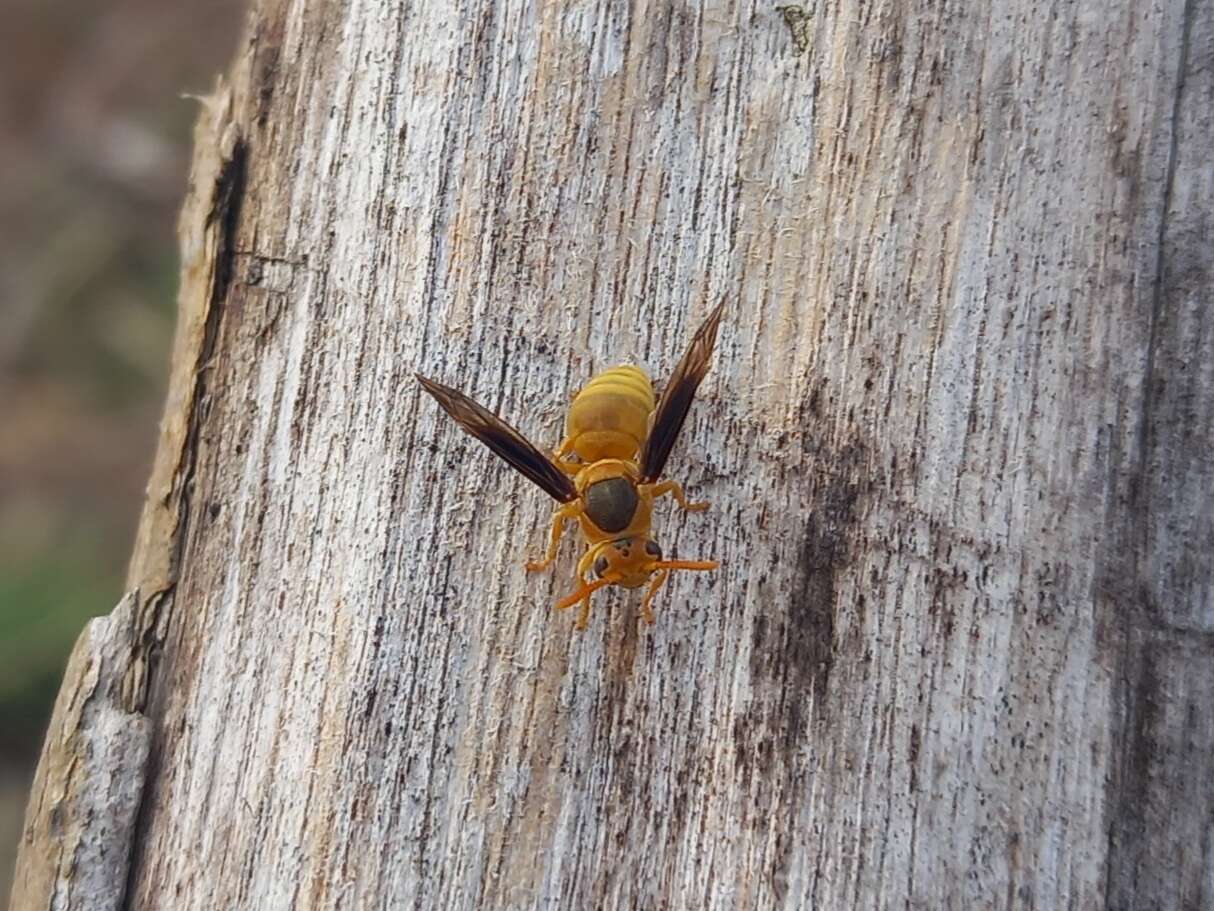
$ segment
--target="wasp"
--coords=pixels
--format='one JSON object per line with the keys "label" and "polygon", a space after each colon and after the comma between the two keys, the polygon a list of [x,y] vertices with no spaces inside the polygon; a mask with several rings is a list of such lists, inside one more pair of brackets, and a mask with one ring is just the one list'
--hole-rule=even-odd
{"label": "wasp", "polygon": [[689,503],[679,482],[660,479],[698,387],[708,371],[724,306],[719,305],[699,328],[657,403],[649,377],[638,366],[616,366],[599,374],[574,396],[566,421],[564,439],[551,457],[545,455],[509,424],[458,391],[416,374],[422,386],[461,427],[560,503],[552,520],[549,546],[543,560],[526,562],[527,571],[542,571],[556,559],[567,521],[577,520],[587,547],[577,566],[578,589],[555,605],[559,611],[581,604],[576,629],[587,628],[592,593],[611,584],[633,589],[649,583],[641,608],[646,623],[655,622],[650,604],[672,570],[714,570],[718,561],[667,560],[650,533],[654,501],[669,493],[686,512],[707,510],[708,502]]}

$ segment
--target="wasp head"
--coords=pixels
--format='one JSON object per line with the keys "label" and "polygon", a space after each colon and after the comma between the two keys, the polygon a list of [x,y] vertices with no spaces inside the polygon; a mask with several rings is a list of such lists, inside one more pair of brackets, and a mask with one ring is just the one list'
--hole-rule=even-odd
{"label": "wasp head", "polygon": [[644,584],[652,576],[658,562],[662,560],[662,551],[656,542],[650,539],[636,537],[618,539],[601,544],[592,568],[597,579],[607,579],[623,587],[634,588]]}

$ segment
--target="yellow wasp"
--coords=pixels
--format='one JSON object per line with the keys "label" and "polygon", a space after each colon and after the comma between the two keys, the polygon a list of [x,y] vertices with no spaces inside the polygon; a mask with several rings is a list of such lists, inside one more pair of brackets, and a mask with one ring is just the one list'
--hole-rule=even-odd
{"label": "yellow wasp", "polygon": [[[457,423],[560,503],[553,520],[549,547],[543,561],[526,563],[528,571],[544,569],[555,560],[566,520],[577,519],[588,546],[577,567],[580,588],[556,604],[558,610],[582,604],[576,627],[584,630],[589,619],[591,594],[609,584],[636,589],[652,579],[641,606],[645,621],[654,622],[650,603],[672,569],[709,570],[719,567],[716,561],[663,560],[660,548],[650,535],[653,502],[658,497],[671,493],[682,508],[691,512],[706,509],[709,503],[688,503],[681,486],[673,480],[659,480],[697,389],[708,370],[724,306],[715,309],[696,334],[655,407],[654,389],[645,373],[634,365],[611,368],[593,378],[574,398],[567,418],[565,439],[550,459],[507,423],[461,393],[417,374],[423,387]],[[586,579],[591,568],[597,579]]]}

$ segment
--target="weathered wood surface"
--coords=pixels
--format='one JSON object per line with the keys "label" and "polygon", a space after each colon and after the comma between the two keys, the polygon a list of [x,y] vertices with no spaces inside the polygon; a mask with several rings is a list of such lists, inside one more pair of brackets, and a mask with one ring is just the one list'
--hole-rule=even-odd
{"label": "weathered wood surface", "polygon": [[151,728],[147,718],[123,703],[123,685],[134,645],[136,595],[128,595],[110,615],[90,621],[72,653],[48,732],[45,755],[31,789],[32,797],[21,845],[12,897],[13,908],[44,908],[65,911],[115,911],[123,906],[138,811],[144,791],[144,771],[151,741]]}
{"label": "weathered wood surface", "polygon": [[[1214,905],[1214,331],[1209,314],[1214,3],[850,3],[818,6],[794,35],[777,5],[265,3],[253,11],[248,42],[204,116],[192,197],[182,220],[188,251],[174,389],[130,586],[139,590],[153,745],[130,879],[132,907],[851,907],[1196,908]],[[663,515],[659,538],[670,553],[723,560],[720,573],[673,578],[652,628],[638,628],[636,598],[613,592],[580,637],[548,605],[571,587],[572,547],[552,577],[527,577],[520,563],[541,549],[549,502],[456,430],[410,379],[415,369],[462,387],[552,445],[570,393],[595,370],[626,359],[667,371],[712,301],[730,301],[717,359],[670,469],[715,508],[704,516]]]}

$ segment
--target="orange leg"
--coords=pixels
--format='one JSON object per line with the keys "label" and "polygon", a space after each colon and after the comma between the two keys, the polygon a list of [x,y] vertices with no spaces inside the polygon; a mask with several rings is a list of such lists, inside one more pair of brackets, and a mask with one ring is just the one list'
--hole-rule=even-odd
{"label": "orange leg", "polygon": [[651,492],[654,499],[671,493],[681,508],[687,511],[697,512],[708,509],[710,505],[708,502],[697,502],[693,503],[688,501],[680,484],[672,480],[667,480],[652,486]]}
{"label": "orange leg", "polygon": [[575,628],[582,631],[587,628],[591,605],[590,601],[592,593],[605,586],[613,583],[603,578],[589,583],[583,578],[581,587],[571,595],[558,602],[555,606],[557,610],[565,610],[576,604],[582,605]]}
{"label": "orange leg", "polygon": [[658,575],[650,584],[642,603],[642,611],[643,617],[647,623],[652,624],[654,619],[650,604],[656,592],[666,581],[671,570],[695,570],[704,571],[713,570],[719,568],[719,562],[714,560],[702,561],[674,560],[663,560],[653,563],[651,568],[658,571]]}
{"label": "orange leg", "polygon": [[658,574],[650,584],[641,605],[643,619],[650,624],[654,623],[654,617],[650,606],[654,596],[666,581],[671,570],[679,569],[684,570],[698,570],[702,571],[713,570],[719,567],[719,562],[714,560],[704,561],[670,560],[665,560],[652,563],[652,569],[657,570]]}
{"label": "orange leg", "polygon": [[586,466],[582,461],[571,461],[567,458],[573,451],[575,440],[572,436],[565,437],[554,453],[553,463],[567,474],[576,475]]}
{"label": "orange leg", "polygon": [[574,501],[558,508],[553,518],[549,546],[543,561],[526,561],[525,568],[529,571],[540,571],[549,566],[556,559],[566,520],[576,518],[581,509],[581,501]]}
{"label": "orange leg", "polygon": [[643,599],[641,607],[642,615],[646,623],[652,625],[655,621],[650,605],[656,593],[666,581],[669,575],[669,570],[663,570],[658,573],[650,584]]}

